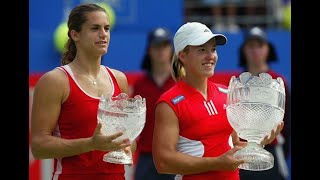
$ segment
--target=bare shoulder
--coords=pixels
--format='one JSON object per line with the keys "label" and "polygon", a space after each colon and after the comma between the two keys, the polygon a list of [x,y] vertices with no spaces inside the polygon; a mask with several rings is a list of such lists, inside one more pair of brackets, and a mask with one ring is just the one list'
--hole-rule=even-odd
{"label": "bare shoulder", "polygon": [[35,87],[35,91],[42,91],[48,93],[59,93],[64,94],[69,87],[69,82],[67,76],[64,71],[56,68],[43,74],[37,82]]}
{"label": "bare shoulder", "polygon": [[37,83],[37,86],[43,85],[43,84],[47,86],[53,85],[57,85],[62,84],[68,81],[67,76],[62,70],[56,68],[43,74],[40,78]]}
{"label": "bare shoulder", "polygon": [[120,87],[122,93],[123,92],[124,92],[128,94],[129,92],[127,77],[126,77],[125,73],[124,73],[121,71],[115,69],[111,69],[110,67],[110,69],[115,76],[116,79]]}
{"label": "bare shoulder", "polygon": [[117,79],[118,80],[122,80],[127,81],[127,77],[126,76],[123,72],[116,69],[111,69],[110,67],[110,69]]}

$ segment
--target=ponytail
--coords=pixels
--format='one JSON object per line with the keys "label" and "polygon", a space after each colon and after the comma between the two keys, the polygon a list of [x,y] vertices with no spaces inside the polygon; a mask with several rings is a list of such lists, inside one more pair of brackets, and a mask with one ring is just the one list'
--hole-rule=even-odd
{"label": "ponytail", "polygon": [[69,36],[69,38],[64,48],[65,48],[66,51],[64,52],[61,60],[61,64],[64,65],[68,64],[73,61],[76,55],[77,51],[75,44],[75,43]]}
{"label": "ponytail", "polygon": [[185,70],[183,66],[183,63],[182,62],[176,54],[174,54],[172,61],[172,69],[171,74],[174,80],[177,81],[183,78],[184,76],[185,78]]}

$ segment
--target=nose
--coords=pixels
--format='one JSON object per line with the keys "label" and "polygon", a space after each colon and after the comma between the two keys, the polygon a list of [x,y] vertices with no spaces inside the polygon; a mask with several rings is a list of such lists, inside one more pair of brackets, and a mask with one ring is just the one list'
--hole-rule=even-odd
{"label": "nose", "polygon": [[206,55],[207,59],[211,59],[209,60],[214,59],[215,59],[216,56],[216,52],[214,51],[209,50],[208,52],[207,50],[207,57]]}
{"label": "nose", "polygon": [[109,32],[109,30],[102,29],[100,32],[100,37],[104,37],[103,38],[107,36]]}

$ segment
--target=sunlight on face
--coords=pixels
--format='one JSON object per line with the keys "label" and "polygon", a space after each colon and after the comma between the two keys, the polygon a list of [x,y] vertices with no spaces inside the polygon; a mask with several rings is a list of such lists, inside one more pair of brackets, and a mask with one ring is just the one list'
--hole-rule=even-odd
{"label": "sunlight on face", "polygon": [[198,77],[209,77],[213,75],[216,64],[218,59],[218,55],[216,49],[216,44],[214,38],[202,45],[196,46],[187,46],[184,52],[183,51],[183,55],[180,59],[183,61],[187,76],[191,76],[190,75]]}

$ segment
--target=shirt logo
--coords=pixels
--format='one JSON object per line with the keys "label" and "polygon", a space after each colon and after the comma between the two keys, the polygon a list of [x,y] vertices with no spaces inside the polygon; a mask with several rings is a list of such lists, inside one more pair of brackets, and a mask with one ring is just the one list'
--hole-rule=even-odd
{"label": "shirt logo", "polygon": [[175,105],[181,101],[185,99],[186,98],[182,95],[180,95],[176,97],[171,100],[174,105]]}
{"label": "shirt logo", "polygon": [[205,29],[204,32],[211,32],[207,29]]}
{"label": "shirt logo", "polygon": [[223,93],[227,94],[228,93],[228,89],[223,88],[219,87],[218,86],[218,90]]}
{"label": "shirt logo", "polygon": [[210,116],[213,115],[219,114],[218,113],[214,104],[211,99],[209,102],[204,101],[204,105],[206,108]]}

